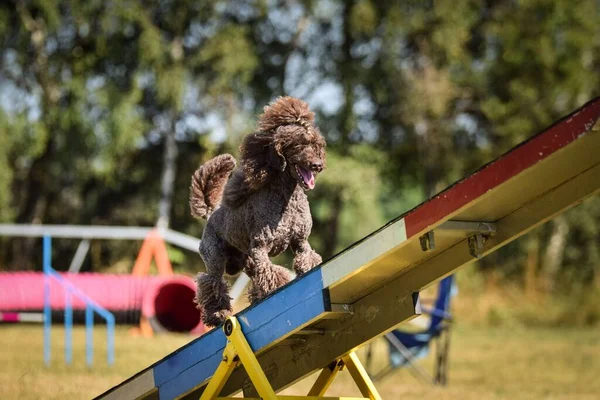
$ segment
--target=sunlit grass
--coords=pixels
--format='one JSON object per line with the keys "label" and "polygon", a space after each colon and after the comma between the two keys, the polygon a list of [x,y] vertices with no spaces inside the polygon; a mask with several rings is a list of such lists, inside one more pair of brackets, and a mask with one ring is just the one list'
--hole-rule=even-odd
{"label": "sunlit grass", "polygon": [[151,339],[129,335],[127,327],[117,327],[115,342],[116,364],[108,367],[106,357],[106,329],[101,326],[94,330],[94,363],[92,368],[88,368],[85,361],[85,329],[79,326],[74,328],[73,343],[73,365],[67,366],[64,361],[64,330],[58,326],[52,328],[52,357],[50,367],[45,367],[43,360],[43,331],[41,326],[0,326],[0,342],[3,346],[0,356],[0,399],[86,399],[97,395],[151,364],[191,340],[191,335],[162,335]]}
{"label": "sunlit grass", "polygon": [[[541,329],[477,327],[458,324],[452,332],[449,384],[446,388],[431,387],[414,378],[408,370],[399,370],[376,384],[384,399],[434,398],[439,399],[596,399],[600,390],[600,380],[596,378],[600,367],[600,336],[597,329]],[[91,369],[85,365],[84,329],[76,327],[74,338],[73,365],[65,366],[63,356],[63,330],[57,326],[53,331],[53,356],[51,366],[47,368],[43,363],[43,339],[41,326],[0,326],[0,342],[3,346],[0,356],[0,399],[84,399],[93,397],[141,370],[192,339],[184,335],[164,335],[149,339],[130,336],[124,327],[117,329],[116,345],[117,361],[115,366],[107,367],[102,326],[95,330],[95,363]],[[328,391],[329,395],[359,395],[348,374],[342,373]],[[312,377],[286,390],[287,394],[305,394],[311,383]],[[376,348],[379,363],[385,362],[385,346],[379,341]],[[430,357],[422,363],[428,369],[432,363]]]}

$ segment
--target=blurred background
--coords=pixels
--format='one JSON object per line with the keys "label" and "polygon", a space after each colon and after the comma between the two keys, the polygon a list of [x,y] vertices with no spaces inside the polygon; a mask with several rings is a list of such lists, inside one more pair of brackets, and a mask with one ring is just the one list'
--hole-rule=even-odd
{"label": "blurred background", "polygon": [[[328,143],[328,167],[309,196],[315,224],[310,242],[325,259],[498,156],[600,94],[600,4],[597,0],[425,1],[293,1],[79,0],[65,1],[2,1],[0,12],[0,223],[159,226],[200,237],[204,222],[194,220],[189,213],[188,192],[191,174],[201,163],[222,152],[235,153],[242,137],[251,131],[263,106],[282,94],[307,100]],[[592,398],[600,389],[592,371],[600,369],[600,199],[598,195],[457,274],[458,295],[453,301],[456,328],[447,389],[425,387],[403,371],[383,384],[383,397],[436,394],[439,398]],[[148,341],[123,338],[119,368],[98,367],[101,375],[90,382],[85,367],[69,369],[58,362],[45,370],[38,352],[3,351],[0,360],[0,386],[8,398],[92,397],[161,357],[191,338],[165,336]],[[140,241],[92,241],[82,272],[130,272],[140,246]],[[0,271],[41,271],[41,239],[0,237]],[[37,346],[40,330],[0,326],[2,342],[30,348]],[[175,272],[192,275],[204,268],[199,255],[167,247]],[[57,270],[66,270],[78,241],[61,240],[54,243],[53,264]]]}

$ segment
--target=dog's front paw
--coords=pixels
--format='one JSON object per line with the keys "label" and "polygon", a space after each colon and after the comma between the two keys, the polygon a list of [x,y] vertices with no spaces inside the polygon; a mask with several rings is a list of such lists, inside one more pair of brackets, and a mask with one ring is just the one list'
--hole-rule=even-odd
{"label": "dog's front paw", "polygon": [[197,289],[195,301],[200,312],[203,323],[208,326],[216,326],[224,322],[226,318],[232,314],[231,298],[229,296],[229,287],[226,281],[220,277],[202,273],[196,277]]}
{"label": "dog's front paw", "polygon": [[205,309],[201,309],[201,315],[204,325],[208,326],[215,327],[223,323],[228,317],[232,315],[232,311],[227,309],[223,310],[217,310],[217,311]]}
{"label": "dog's front paw", "polygon": [[258,275],[252,280],[252,284],[248,292],[248,298],[252,305],[253,304],[261,300],[280,287],[290,282],[293,278],[290,272],[285,268],[278,265],[272,265],[269,269]]}
{"label": "dog's front paw", "polygon": [[310,257],[310,269],[311,269],[321,264],[322,262],[323,261],[321,256],[313,250]]}
{"label": "dog's front paw", "polygon": [[298,254],[294,260],[293,266],[294,270],[298,275],[302,275],[314,268],[322,263],[322,257],[312,249],[304,253]]}

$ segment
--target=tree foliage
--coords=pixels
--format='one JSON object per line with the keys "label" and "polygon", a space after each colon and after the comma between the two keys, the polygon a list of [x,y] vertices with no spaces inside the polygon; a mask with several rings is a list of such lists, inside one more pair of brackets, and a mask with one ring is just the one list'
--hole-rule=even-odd
{"label": "tree foliage", "polygon": [[[200,236],[202,225],[189,217],[187,195],[190,174],[202,162],[222,151],[234,152],[242,136],[251,131],[257,112],[274,97],[285,94],[305,98],[318,113],[318,121],[328,141],[329,168],[319,179],[312,197],[315,225],[312,241],[326,258],[545,127],[600,93],[600,6],[596,0],[530,0],[483,2],[473,0],[380,2],[370,0],[282,1],[74,0],[53,2],[20,0],[0,6],[0,222],[153,225],[163,217],[173,228]],[[546,279],[587,284],[600,276],[599,199],[594,198],[564,216],[564,220],[539,228],[526,239],[486,259],[482,267],[501,266],[506,278],[522,280],[529,239],[540,240],[541,260],[561,258],[560,268],[544,260],[537,273]],[[0,243],[0,265],[5,268],[39,268],[39,244],[36,240],[4,239]],[[136,252],[137,243],[115,243],[103,245],[86,267],[100,269]],[[60,243],[58,258],[71,257],[73,242]],[[188,255],[179,259],[192,270],[199,266],[199,257]]]}

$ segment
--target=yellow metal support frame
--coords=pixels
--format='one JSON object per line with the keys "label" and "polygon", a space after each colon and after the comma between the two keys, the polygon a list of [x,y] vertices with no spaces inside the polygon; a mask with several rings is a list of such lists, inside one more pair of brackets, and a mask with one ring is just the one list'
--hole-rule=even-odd
{"label": "yellow metal support frame", "polygon": [[[234,369],[242,363],[260,398],[255,400],[374,400],[382,400],[370,378],[354,352],[349,353],[339,359],[334,361],[323,369],[307,396],[290,396],[276,395],[258,361],[241,330],[239,323],[235,317],[230,317],[225,322],[223,330],[228,340],[223,353],[223,357],[221,362],[199,400],[208,400],[231,399],[227,397],[218,397],[221,391]],[[322,397],[325,393],[335,377],[344,367],[348,368],[361,393],[365,397]]]}

